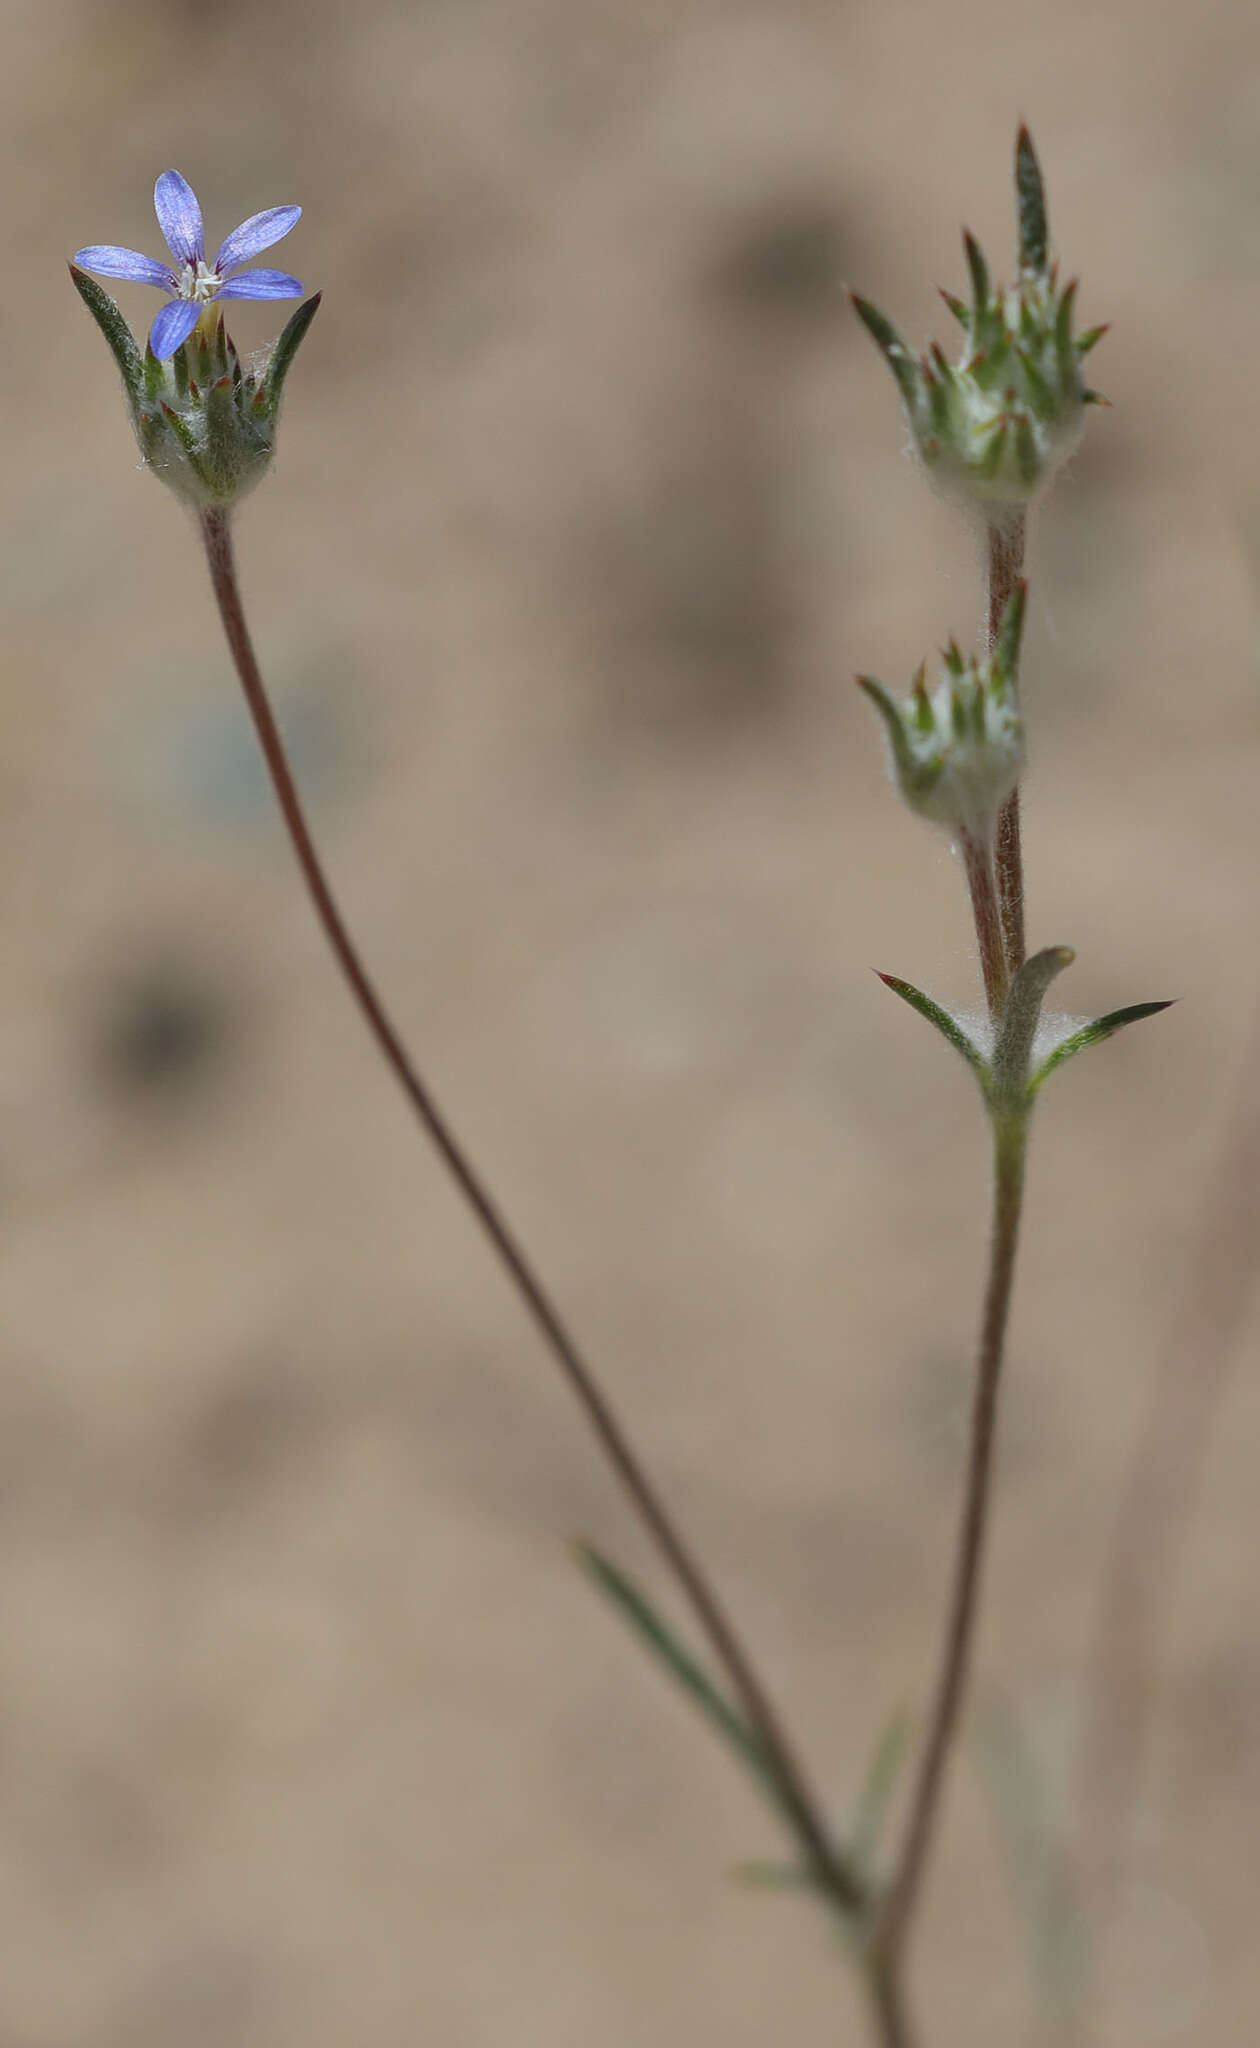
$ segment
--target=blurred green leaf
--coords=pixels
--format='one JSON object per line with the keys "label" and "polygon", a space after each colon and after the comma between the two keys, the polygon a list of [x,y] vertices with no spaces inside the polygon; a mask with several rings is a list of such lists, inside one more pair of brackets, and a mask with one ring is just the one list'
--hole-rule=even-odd
{"label": "blurred green leaf", "polygon": [[899,1709],[887,1721],[876,1744],[856,1804],[850,1839],[851,1852],[868,1870],[875,1862],[886,1817],[909,1746],[911,1724],[909,1714]]}
{"label": "blurred green leaf", "polygon": [[1087,1929],[1052,1816],[1052,1805],[1044,1772],[1014,1709],[1006,1701],[990,1701],[978,1720],[979,1759],[1013,1895],[1025,1925],[1035,1990],[1039,2003],[1055,2024],[1050,2038],[1058,2039],[1068,2015],[1080,2010],[1086,1986],[1088,1963]]}
{"label": "blurred green leaf", "polygon": [[615,1565],[587,1543],[578,1542],[574,1547],[579,1563],[596,1588],[611,1602],[655,1659],[681,1687],[711,1726],[715,1728],[779,1805],[777,1784],[757,1735],[689,1651],[657,1613],[641,1590]]}

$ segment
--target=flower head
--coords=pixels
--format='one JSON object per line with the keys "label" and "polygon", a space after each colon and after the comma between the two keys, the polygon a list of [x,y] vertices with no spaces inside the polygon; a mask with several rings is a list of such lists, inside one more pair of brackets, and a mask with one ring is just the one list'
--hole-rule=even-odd
{"label": "flower head", "polygon": [[941,294],[965,334],[960,359],[952,365],[937,344],[916,359],[883,313],[854,294],[854,306],[888,363],[900,391],[914,446],[931,480],[944,493],[999,517],[1001,508],[1026,506],[1047,483],[1081,438],[1085,405],[1105,402],[1083,382],[1082,360],[1106,330],[1101,327],[1073,336],[1075,280],[1060,289],[1057,265],[1049,260],[1047,219],[1041,174],[1027,129],[1021,129],[1017,144],[1015,174],[1019,234],[1019,272],[1014,285],[994,289],[983,254],[971,234],[963,236],[973,294],[970,305],[948,293]]}
{"label": "flower head", "polygon": [[898,702],[876,679],[862,675],[857,681],[875,705],[886,727],[892,776],[908,806],[932,821],[986,843],[1001,807],[1018,782],[1023,764],[1023,731],[1017,695],[1017,676],[1026,587],[1021,581],[1007,604],[991,660],[965,659],[952,641],[944,653],[944,668],[935,688],[929,691],[921,667],[910,696]]}
{"label": "flower head", "polygon": [[158,176],[154,193],[155,212],[173,261],[168,265],[135,251],[112,245],[91,245],[76,252],[73,263],[98,275],[154,285],[171,296],[153,320],[148,343],[158,361],[167,361],[190,336],[210,303],[220,299],[279,299],[300,297],[304,288],[294,276],[267,268],[240,270],[239,266],[284,237],[301,217],[300,206],[272,207],[247,219],[223,240],[211,264],[206,264],[203,220],[196,196],[182,176],[172,168]]}
{"label": "flower head", "polygon": [[[271,463],[282,394],[290,366],[319,306],[318,293],[297,308],[274,343],[243,361],[226,330],[220,299],[300,297],[299,280],[274,270],[239,270],[238,265],[285,235],[301,215],[298,207],[273,208],[242,223],[221,245],[212,264],[206,264],[201,214],[194,193],[178,173],[170,170],[157,179],[154,204],[173,259],[172,267],[123,248],[96,245],[79,251],[70,268],[72,282],[108,344],[120,374],[132,423],[146,466],[182,498],[202,509],[230,507],[256,485]],[[155,284],[171,295],[152,325],[149,348],[143,350],[114,300],[87,272]]]}

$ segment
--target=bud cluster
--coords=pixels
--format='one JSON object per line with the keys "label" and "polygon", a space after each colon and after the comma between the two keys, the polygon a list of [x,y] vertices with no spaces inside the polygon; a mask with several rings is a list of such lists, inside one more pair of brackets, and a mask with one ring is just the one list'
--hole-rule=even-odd
{"label": "bud cluster", "polygon": [[1007,605],[991,660],[965,659],[952,640],[944,652],[944,667],[933,690],[926,686],[926,665],[920,668],[908,697],[896,700],[881,682],[866,675],[856,679],[879,711],[888,735],[891,774],[909,808],[935,822],[984,844],[990,840],[999,811],[1019,781],[1025,757],[1017,685],[1026,586],[1020,582]]}
{"label": "bud cluster", "polygon": [[947,495],[990,511],[1027,505],[1073,451],[1082,433],[1085,405],[1105,402],[1082,381],[1081,361],[1107,330],[1101,326],[1074,337],[1075,279],[1060,290],[1057,264],[1049,262],[1046,208],[1039,168],[1027,130],[1021,130],[1015,155],[1019,229],[1019,274],[1013,286],[994,289],[982,250],[970,234],[963,235],[972,289],[971,304],[943,291],[942,296],[964,331],[964,345],[957,364],[951,364],[938,344],[916,359],[881,311],[854,294],[854,306],[883,353],[897,382],[916,449],[932,481]]}
{"label": "bud cluster", "polygon": [[72,280],[108,342],[121,375],[134,430],[147,467],[180,496],[202,510],[230,505],[254,488],[272,459],[280,401],[288,369],[320,303],[317,294],[300,305],[273,346],[243,362],[217,309],[208,308],[189,337],[167,360],[159,360],[150,344],[142,351],[116,303],[89,275],[72,264]]}

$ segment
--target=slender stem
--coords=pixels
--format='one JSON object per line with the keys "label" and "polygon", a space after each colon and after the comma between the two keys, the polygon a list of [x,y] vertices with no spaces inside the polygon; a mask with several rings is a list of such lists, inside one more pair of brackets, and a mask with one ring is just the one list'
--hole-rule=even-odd
{"label": "slender stem", "polygon": [[1018,784],[1004,803],[998,818],[995,841],[997,878],[1003,940],[1008,969],[1013,974],[1023,964],[1026,953],[1023,883],[1020,791]]}
{"label": "slender stem", "polygon": [[412,1061],[382,1005],[338,909],[317,854],[250,639],[239,592],[227,512],[204,511],[201,523],[210,574],[225,633],[294,851],[325,935],[378,1048],[479,1224],[587,1418],[603,1452],[680,1587],[765,1749],[768,1764],[816,1878],[839,1907],[852,1914],[865,1905],[867,1885],[833,1842],[821,1806],[752,1661],[718,1597],[665,1508],[609,1402],[535,1270]]}
{"label": "slender stem", "polygon": [[894,1975],[907,1938],[939,1812],[945,1774],[965,1692],[974,1638],[990,1498],[998,1393],[1016,1257],[1023,1190],[1028,1114],[994,1115],[994,1194],[989,1268],[980,1333],[965,1491],[944,1639],[926,1734],[898,1856],[876,1934],[876,1949]]}
{"label": "slender stem", "polygon": [[900,1972],[893,1961],[876,1954],[869,1961],[867,1976],[875,2025],[882,2048],[914,2048],[915,2038],[905,2006]]}
{"label": "slender stem", "polygon": [[996,1032],[1004,1008],[1010,977],[995,883],[993,849],[987,841],[980,840],[964,830],[959,834],[959,844],[971,899],[986,999],[991,1022]]}
{"label": "slender stem", "polygon": [[[996,866],[998,895],[1008,974],[1016,972],[1025,959],[1024,902],[1019,788],[1014,790],[999,813],[996,837]],[[1026,521],[1023,509],[1012,513],[1006,521],[988,525],[986,540],[986,629],[988,654],[994,653],[1002,618],[1023,566]]]}

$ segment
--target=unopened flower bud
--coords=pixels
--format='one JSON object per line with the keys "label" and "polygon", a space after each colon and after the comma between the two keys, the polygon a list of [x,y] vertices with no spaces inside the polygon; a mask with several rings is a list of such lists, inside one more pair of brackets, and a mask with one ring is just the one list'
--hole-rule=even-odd
{"label": "unopened flower bud", "polygon": [[1027,505],[1047,484],[1081,439],[1086,404],[1106,402],[1082,380],[1082,360],[1107,330],[1102,326],[1076,337],[1072,333],[1076,280],[1059,289],[1057,264],[1049,262],[1047,218],[1040,170],[1027,129],[1020,129],[1015,174],[1019,231],[1019,272],[1013,286],[993,288],[983,252],[970,234],[963,236],[972,286],[970,303],[941,293],[965,334],[961,356],[952,365],[937,343],[917,359],[882,312],[854,294],[853,304],[884,355],[899,387],[914,446],[932,482],[945,494],[992,514]]}
{"label": "unopened flower bud", "polygon": [[878,709],[886,728],[892,777],[909,807],[953,832],[983,843],[990,839],[997,815],[1019,781],[1024,759],[1023,730],[1016,689],[1026,586],[1019,582],[1008,603],[991,659],[965,659],[952,641],[944,653],[944,665],[935,688],[929,689],[921,667],[908,697],[898,700],[876,679],[862,675],[856,680]]}

